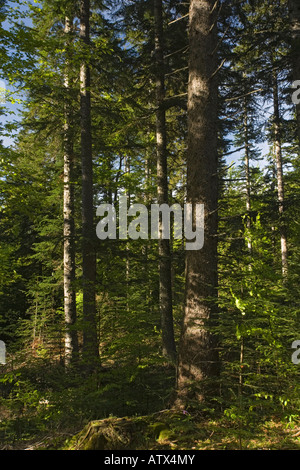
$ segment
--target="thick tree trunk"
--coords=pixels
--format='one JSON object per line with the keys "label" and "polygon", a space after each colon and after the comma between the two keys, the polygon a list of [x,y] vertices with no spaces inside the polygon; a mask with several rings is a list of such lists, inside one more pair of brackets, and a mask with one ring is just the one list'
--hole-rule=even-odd
{"label": "thick tree trunk", "polygon": [[[69,57],[67,57],[65,67],[65,76],[64,80],[65,94],[65,113],[64,136],[64,202],[63,206],[64,222],[64,301],[65,327],[65,365],[68,366],[76,361],[78,355],[78,343],[77,332],[74,328],[76,321],[76,301],[75,278],[75,234],[74,211],[74,165],[72,109],[70,91],[70,86],[69,67],[70,69]],[[67,56],[69,56],[68,52],[70,41],[68,37],[72,28],[72,20],[66,17],[65,22],[65,28]]]}
{"label": "thick tree trunk", "polygon": [[215,391],[216,384],[215,379],[219,372],[219,366],[216,337],[210,329],[215,325],[217,314],[217,233],[218,219],[217,215],[218,193],[217,158],[217,64],[216,53],[217,45],[216,4],[215,0],[191,0],[190,7],[189,42],[190,46],[188,100],[188,139],[187,162],[187,202],[204,204],[205,208],[204,247],[197,251],[186,251],[186,289],[183,325],[179,356],[177,383],[177,404],[182,407],[195,400],[199,402],[208,399]]}
{"label": "thick tree trunk", "polygon": [[[83,351],[84,359],[88,364],[93,365],[98,361],[98,343],[96,323],[96,310],[95,293],[96,271],[95,239],[93,197],[93,172],[92,149],[91,117],[90,70],[88,61],[83,58],[80,70],[80,98],[81,118],[81,153],[82,175],[82,265],[83,287]],[[87,54],[90,41],[90,0],[81,0],[80,5],[80,38],[83,47],[86,51],[83,50],[83,55]]]}
{"label": "thick tree trunk", "polygon": [[282,156],[280,116],[279,103],[278,88],[277,75],[275,71],[273,73],[273,91],[274,113],[274,134],[275,154],[276,166],[277,188],[279,211],[279,225],[281,244],[281,258],[282,272],[283,276],[286,276],[288,271],[288,258],[287,239],[284,209],[284,186],[283,177]]}
{"label": "thick tree trunk", "polygon": [[[292,41],[292,58],[293,76],[293,80],[296,81],[300,80],[300,4],[299,0],[289,0],[288,4],[289,6],[290,18]],[[300,103],[296,105],[297,129],[299,146],[300,144]]]}
{"label": "thick tree trunk", "polygon": [[[158,204],[168,204],[168,184],[167,153],[166,120],[164,107],[165,91],[164,51],[163,44],[163,29],[162,0],[154,0],[155,41],[155,67],[156,89],[156,119],[157,163],[157,184]],[[162,222],[160,218],[159,231],[160,236],[158,241],[159,249],[159,301],[161,321],[162,339],[162,351],[164,356],[168,358],[171,362],[175,362],[176,356],[176,349],[174,336],[173,317],[172,294],[171,267],[171,260],[170,239],[162,239]]]}

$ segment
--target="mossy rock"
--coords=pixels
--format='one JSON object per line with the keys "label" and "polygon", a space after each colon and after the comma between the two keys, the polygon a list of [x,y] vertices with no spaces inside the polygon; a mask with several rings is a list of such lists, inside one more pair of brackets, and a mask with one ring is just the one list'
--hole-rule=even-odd
{"label": "mossy rock", "polygon": [[172,430],[170,429],[166,429],[166,428],[161,430],[158,438],[158,442],[162,441],[171,440],[175,438],[175,436]]}
{"label": "mossy rock", "polygon": [[157,422],[155,423],[154,423],[149,426],[150,430],[150,434],[157,440],[159,441],[161,440],[170,439],[170,438],[173,434],[168,423],[161,422]]}

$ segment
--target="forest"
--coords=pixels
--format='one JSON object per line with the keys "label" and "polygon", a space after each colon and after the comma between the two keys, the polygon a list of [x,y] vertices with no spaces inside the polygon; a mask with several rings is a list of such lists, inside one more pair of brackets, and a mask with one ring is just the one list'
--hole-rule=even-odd
{"label": "forest", "polygon": [[0,450],[35,450],[168,451],[239,450],[300,450],[300,0],[0,0],[0,340]]}

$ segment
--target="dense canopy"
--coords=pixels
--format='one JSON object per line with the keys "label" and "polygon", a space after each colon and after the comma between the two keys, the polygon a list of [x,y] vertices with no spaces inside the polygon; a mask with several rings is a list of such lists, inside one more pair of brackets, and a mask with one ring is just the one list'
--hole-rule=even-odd
{"label": "dense canopy", "polygon": [[[129,448],[200,449],[299,448],[300,362],[300,16],[299,0],[48,0],[0,0],[0,97],[1,101],[0,192],[0,447],[4,449]],[[73,441],[69,437],[84,429]]]}

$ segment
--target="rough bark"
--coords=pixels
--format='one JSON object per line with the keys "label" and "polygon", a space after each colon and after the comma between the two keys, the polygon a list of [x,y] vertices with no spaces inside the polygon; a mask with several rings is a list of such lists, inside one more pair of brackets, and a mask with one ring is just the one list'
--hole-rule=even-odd
{"label": "rough bark", "polygon": [[[166,117],[164,108],[165,92],[164,50],[162,4],[162,0],[154,0],[155,45],[155,68],[156,90],[156,138],[157,160],[157,190],[158,204],[168,204],[168,178],[167,155]],[[162,354],[172,362],[175,362],[176,356],[176,349],[174,335],[173,318],[171,268],[171,258],[170,239],[162,239],[162,222],[160,217],[158,246],[159,248],[159,302],[161,322],[162,338]]]}
{"label": "rough bark", "polygon": [[218,66],[215,52],[217,48],[216,0],[191,0],[189,16],[189,41],[190,47],[188,97],[188,139],[187,162],[187,202],[194,204],[201,203],[205,206],[204,248],[197,251],[186,251],[186,290],[182,334],[180,346],[177,379],[177,404],[181,406],[205,400],[215,393],[215,379],[219,372],[216,336],[212,333],[211,328],[215,324],[217,317],[217,234],[218,219],[217,214],[218,192],[217,161],[217,72]]}
{"label": "rough bark", "polygon": [[66,47],[67,55],[65,67],[64,88],[65,86],[65,102],[64,147],[64,188],[63,205],[64,223],[63,227],[64,237],[64,304],[65,326],[65,365],[68,366],[76,361],[78,350],[78,343],[77,332],[74,327],[76,322],[76,301],[75,278],[75,234],[74,211],[74,159],[73,140],[72,105],[71,106],[69,67],[70,69],[70,56],[69,49],[70,41],[69,37],[72,27],[72,20],[66,17],[65,22]]}
{"label": "rough bark", "polygon": [[82,45],[82,53],[83,57],[80,70],[80,98],[81,120],[81,154],[82,176],[82,267],[83,289],[83,353],[85,361],[89,364],[95,364],[98,359],[98,343],[96,323],[96,308],[95,293],[96,271],[95,241],[93,195],[93,171],[92,148],[91,116],[90,69],[87,57],[90,43],[90,0],[81,0],[80,5],[80,38]]}
{"label": "rough bark", "polygon": [[[291,50],[292,56],[291,54],[293,73],[293,80],[296,81],[300,80],[300,4],[299,0],[289,0],[288,4],[289,8],[290,17],[291,33],[291,40],[292,46]],[[297,132],[299,145],[300,145],[300,103],[296,105]]]}

